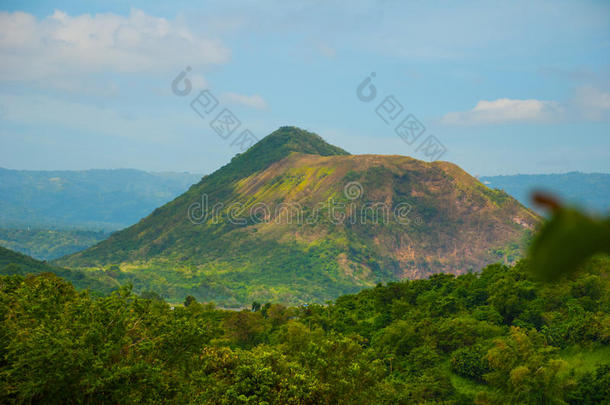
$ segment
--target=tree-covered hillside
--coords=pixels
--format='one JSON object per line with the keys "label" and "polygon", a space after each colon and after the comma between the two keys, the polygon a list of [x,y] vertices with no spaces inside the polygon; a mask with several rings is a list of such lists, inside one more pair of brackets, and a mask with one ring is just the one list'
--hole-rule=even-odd
{"label": "tree-covered hillside", "polygon": [[428,279],[392,283],[341,297],[329,305],[289,307],[271,303],[253,303],[251,309],[236,312],[216,309],[213,304],[200,304],[190,296],[183,306],[171,307],[154,294],[136,296],[126,287],[106,297],[94,298],[53,275],[0,277],[0,402],[7,403],[330,404],[606,404],[610,402],[610,261],[604,257],[591,260],[581,272],[553,284],[542,284],[531,278],[526,261],[511,267],[491,265],[478,274],[434,275]]}

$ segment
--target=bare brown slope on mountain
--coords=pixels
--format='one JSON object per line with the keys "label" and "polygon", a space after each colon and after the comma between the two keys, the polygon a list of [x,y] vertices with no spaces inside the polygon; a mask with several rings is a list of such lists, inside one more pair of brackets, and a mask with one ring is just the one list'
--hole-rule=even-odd
{"label": "bare brown slope on mountain", "polygon": [[[511,247],[516,251],[524,236],[536,226],[538,219],[536,215],[502,192],[489,189],[457,166],[447,162],[429,163],[403,156],[389,156],[371,155],[322,157],[295,153],[270,167],[238,182],[235,188],[235,199],[244,203],[244,212],[260,203],[270,207],[270,217],[256,226],[258,238],[268,237],[277,240],[295,240],[306,243],[314,243],[321,238],[359,240],[383,258],[386,266],[391,265],[393,274],[400,278],[426,277],[430,272],[444,271],[458,274],[470,270],[476,270],[491,262],[506,259],[498,257],[499,249]],[[285,226],[286,216],[277,219],[278,201],[287,206],[297,206],[310,213],[317,206],[321,207],[314,224]],[[345,204],[345,209],[335,210],[336,218],[346,211],[346,220],[332,221],[327,209],[329,199]],[[364,217],[363,211],[379,203],[389,218],[381,218],[380,211],[376,220]],[[352,201],[344,195],[351,181],[362,186],[361,195]],[[399,223],[394,214],[395,207],[406,203],[411,209],[403,223]],[[301,219],[305,224],[312,215]],[[350,233],[358,235],[355,239]]]}

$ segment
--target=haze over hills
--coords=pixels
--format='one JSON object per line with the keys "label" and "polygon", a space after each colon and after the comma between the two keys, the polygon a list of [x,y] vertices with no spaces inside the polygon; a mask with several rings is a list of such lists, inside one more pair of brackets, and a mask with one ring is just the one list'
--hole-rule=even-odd
{"label": "haze over hills", "polygon": [[322,301],[384,281],[406,278],[420,278],[441,271],[457,274],[478,270],[486,264],[497,261],[511,262],[518,257],[525,240],[539,222],[539,217],[502,191],[491,190],[455,165],[447,162],[428,163],[404,156],[352,155],[323,141],[319,136],[293,127],[282,127],[214,173],[205,177],[181,196],[159,208],[135,225],[115,233],[108,239],[89,249],[58,260],[62,266],[99,269],[119,264],[121,272],[133,273],[142,283],[135,288],[154,290],[171,299],[181,299],[188,294],[205,301],[213,300],[228,305],[239,305],[256,300],[272,300],[288,303]]}
{"label": "haze over hills", "polygon": [[133,224],[156,208],[182,193],[192,184],[198,181],[202,175],[187,173],[152,173],[131,169],[71,171],[38,171],[12,170],[0,168],[0,227],[9,228],[74,228],[113,231]]}
{"label": "haze over hills", "polygon": [[107,238],[111,232],[89,230],[85,229],[50,229],[32,228],[28,227],[24,229],[14,228],[0,228],[0,246],[14,250],[40,260],[51,260],[83,250]]}
{"label": "haze over hills", "polygon": [[578,205],[587,210],[599,213],[610,213],[610,174],[570,172],[561,174],[528,174],[493,176],[484,176],[479,179],[490,187],[502,189],[517,199],[523,204],[530,207],[530,195],[533,190],[544,190],[555,194],[567,202]]}

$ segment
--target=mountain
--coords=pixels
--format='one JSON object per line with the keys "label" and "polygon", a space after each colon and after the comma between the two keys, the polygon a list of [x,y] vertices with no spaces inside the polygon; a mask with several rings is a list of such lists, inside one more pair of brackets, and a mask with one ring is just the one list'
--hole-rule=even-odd
{"label": "mountain", "polygon": [[183,192],[191,185],[200,180],[201,176],[189,173],[152,173],[129,169],[72,171],[34,171],[12,170],[0,168],[0,226],[7,228],[73,228],[102,230],[117,230],[133,224],[159,206],[169,201]]}
{"label": "mountain", "polygon": [[447,162],[425,162],[404,156],[352,155],[323,141],[319,136],[294,127],[282,127],[212,174],[204,177],[185,193],[131,227],[115,233],[106,240],[86,250],[61,259],[57,263],[65,266],[97,269],[119,264],[121,272],[137,275],[136,289],[155,291],[172,300],[179,300],[188,294],[202,300],[237,306],[252,302],[270,300],[286,303],[321,302],[384,281],[407,278],[421,278],[440,271],[458,274],[478,270],[486,264],[497,261],[513,262],[540,218],[502,191],[491,190],[455,165]]}
{"label": "mountain", "polygon": [[600,213],[610,213],[610,174],[570,172],[561,174],[542,174],[487,176],[479,178],[482,182],[492,188],[502,189],[517,199],[523,204],[529,207],[531,203],[530,195],[533,190],[544,190],[554,193],[567,202],[581,207],[589,211]]}

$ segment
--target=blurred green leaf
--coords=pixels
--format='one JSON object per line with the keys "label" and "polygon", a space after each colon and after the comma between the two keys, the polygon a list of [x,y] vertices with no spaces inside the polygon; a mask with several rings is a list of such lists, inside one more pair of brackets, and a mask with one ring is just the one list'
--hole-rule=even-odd
{"label": "blurred green leaf", "polygon": [[529,254],[532,272],[544,280],[554,280],[566,274],[571,274],[578,270],[579,266],[590,257],[599,253],[605,253],[610,254],[610,219],[602,220],[590,217],[575,209],[559,208],[548,222],[544,224],[538,235],[531,244]]}

